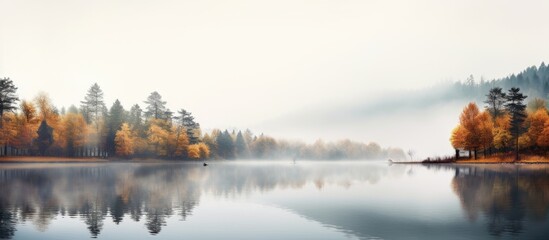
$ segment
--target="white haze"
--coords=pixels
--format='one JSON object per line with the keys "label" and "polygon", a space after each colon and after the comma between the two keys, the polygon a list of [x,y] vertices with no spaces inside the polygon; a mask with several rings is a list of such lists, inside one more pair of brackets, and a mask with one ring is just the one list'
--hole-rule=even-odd
{"label": "white haze", "polygon": [[370,116],[340,115],[337,121],[325,121],[301,115],[301,121],[287,122],[304,109],[323,109],[328,113],[345,102],[360,107],[361,101],[386,98],[385,93],[390,90],[421,89],[441,81],[463,79],[470,74],[487,78],[501,77],[547,60],[549,36],[547,21],[549,2],[498,0],[432,1],[296,0],[266,1],[251,0],[219,1],[79,0],[27,1],[0,0],[0,77],[9,77],[15,81],[22,98],[30,99],[40,91],[49,92],[57,106],[78,105],[88,88],[96,81],[103,88],[108,106],[118,98],[127,109],[134,103],[141,104],[152,90],[161,93],[171,109],[185,108],[193,113],[204,128],[247,128],[281,137],[310,140],[322,137],[329,140],[347,138],[415,149],[425,154],[449,152],[448,136],[461,109],[459,105],[400,111],[386,109],[386,113]]}

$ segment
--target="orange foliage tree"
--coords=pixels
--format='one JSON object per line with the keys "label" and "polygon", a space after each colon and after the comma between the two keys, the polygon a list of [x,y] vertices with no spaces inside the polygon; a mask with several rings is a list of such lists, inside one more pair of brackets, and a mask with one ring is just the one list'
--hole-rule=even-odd
{"label": "orange foliage tree", "polygon": [[[546,109],[544,108],[539,108],[538,110],[533,113],[528,115],[526,122],[529,127],[527,133],[526,133],[529,138],[529,143],[535,147],[535,148],[539,146],[538,141],[538,140],[544,129],[545,124],[549,119],[549,114],[548,114]],[[523,140],[524,142],[524,138],[523,136]]]}
{"label": "orange foliage tree", "polygon": [[471,102],[464,109],[460,116],[460,124],[465,130],[465,142],[464,140],[465,149],[469,150],[469,152],[474,151],[474,156],[476,160],[477,157],[477,149],[481,146],[482,142],[482,137],[479,118],[478,117],[480,113],[478,108],[475,103]]}

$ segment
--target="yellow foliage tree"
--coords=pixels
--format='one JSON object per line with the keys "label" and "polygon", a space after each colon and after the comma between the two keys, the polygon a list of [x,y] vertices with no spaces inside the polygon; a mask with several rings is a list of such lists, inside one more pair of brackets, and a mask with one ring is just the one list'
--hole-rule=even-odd
{"label": "yellow foliage tree", "polygon": [[203,159],[208,159],[210,156],[210,150],[207,144],[200,142],[202,143],[198,143],[198,145],[200,153],[200,157]]}
{"label": "yellow foliage tree", "polygon": [[155,124],[151,124],[147,133],[148,135],[148,139],[147,139],[149,144],[152,148],[153,153],[157,155],[158,156],[167,156],[168,152],[166,148],[168,140],[169,134],[166,130],[159,126]]}
{"label": "yellow foliage tree", "polygon": [[210,154],[210,152],[209,148],[206,144],[201,142],[201,143],[194,144],[190,145],[187,147],[188,157],[191,159],[208,159]]}
{"label": "yellow foliage tree", "polygon": [[37,130],[39,126],[39,117],[36,109],[32,103],[27,101],[23,100],[20,105],[21,113],[17,116],[17,120],[18,124],[16,146],[22,149],[30,149],[33,141],[38,135]]}
{"label": "yellow foliage tree", "polygon": [[191,144],[193,145],[189,145],[187,150],[188,152],[188,157],[191,159],[200,159],[200,150],[198,144]]}
{"label": "yellow foliage tree", "polygon": [[116,132],[115,141],[115,149],[116,155],[124,157],[127,157],[134,154],[134,139],[133,134],[130,129],[128,124],[127,123],[123,123],[121,127],[121,129]]}
{"label": "yellow foliage tree", "polygon": [[173,153],[174,157],[184,157],[189,154],[186,152],[188,151],[189,139],[186,133],[183,128],[179,127],[178,128],[174,127],[173,127],[171,132],[172,132],[170,139],[172,139],[172,141],[170,141],[170,148],[173,148]]}
{"label": "yellow foliage tree", "polygon": [[58,141],[63,149],[67,149],[66,150],[69,156],[74,156],[78,148],[83,147],[85,143],[87,132],[87,125],[82,115],[77,113],[68,113],[62,117],[62,127],[58,129]]}
{"label": "yellow foliage tree", "polygon": [[510,147],[511,142],[512,138],[510,131],[506,129],[500,128],[496,128],[494,131],[494,146],[499,149],[504,149]]}

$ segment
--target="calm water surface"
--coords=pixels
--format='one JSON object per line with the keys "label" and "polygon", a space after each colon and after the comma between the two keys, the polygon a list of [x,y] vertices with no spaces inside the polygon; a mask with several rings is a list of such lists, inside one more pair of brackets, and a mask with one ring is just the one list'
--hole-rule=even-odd
{"label": "calm water surface", "polygon": [[548,212],[549,206],[549,167],[544,165],[496,165],[454,166],[388,165],[384,162],[283,162],[212,162],[207,168],[198,163],[0,164],[0,239],[208,239],[498,239],[547,239],[549,232]]}

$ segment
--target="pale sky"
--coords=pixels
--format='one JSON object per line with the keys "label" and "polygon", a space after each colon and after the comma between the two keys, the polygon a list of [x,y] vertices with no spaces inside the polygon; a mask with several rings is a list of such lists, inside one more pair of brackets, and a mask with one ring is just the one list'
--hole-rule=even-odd
{"label": "pale sky", "polygon": [[464,79],[470,74],[487,78],[502,77],[548,60],[549,52],[548,1],[473,0],[461,1],[382,1],[322,0],[232,1],[88,0],[44,1],[0,0],[0,77],[10,77],[19,88],[20,98],[31,99],[40,91],[48,92],[57,106],[78,105],[91,85],[96,82],[102,87],[108,107],[117,97],[127,109],[134,103],[144,106],[143,102],[151,91],[159,91],[172,110],[184,108],[192,112],[204,128],[248,127],[253,126],[261,128],[261,123],[308,107],[378,95],[389,89],[423,88],[441,81]]}

